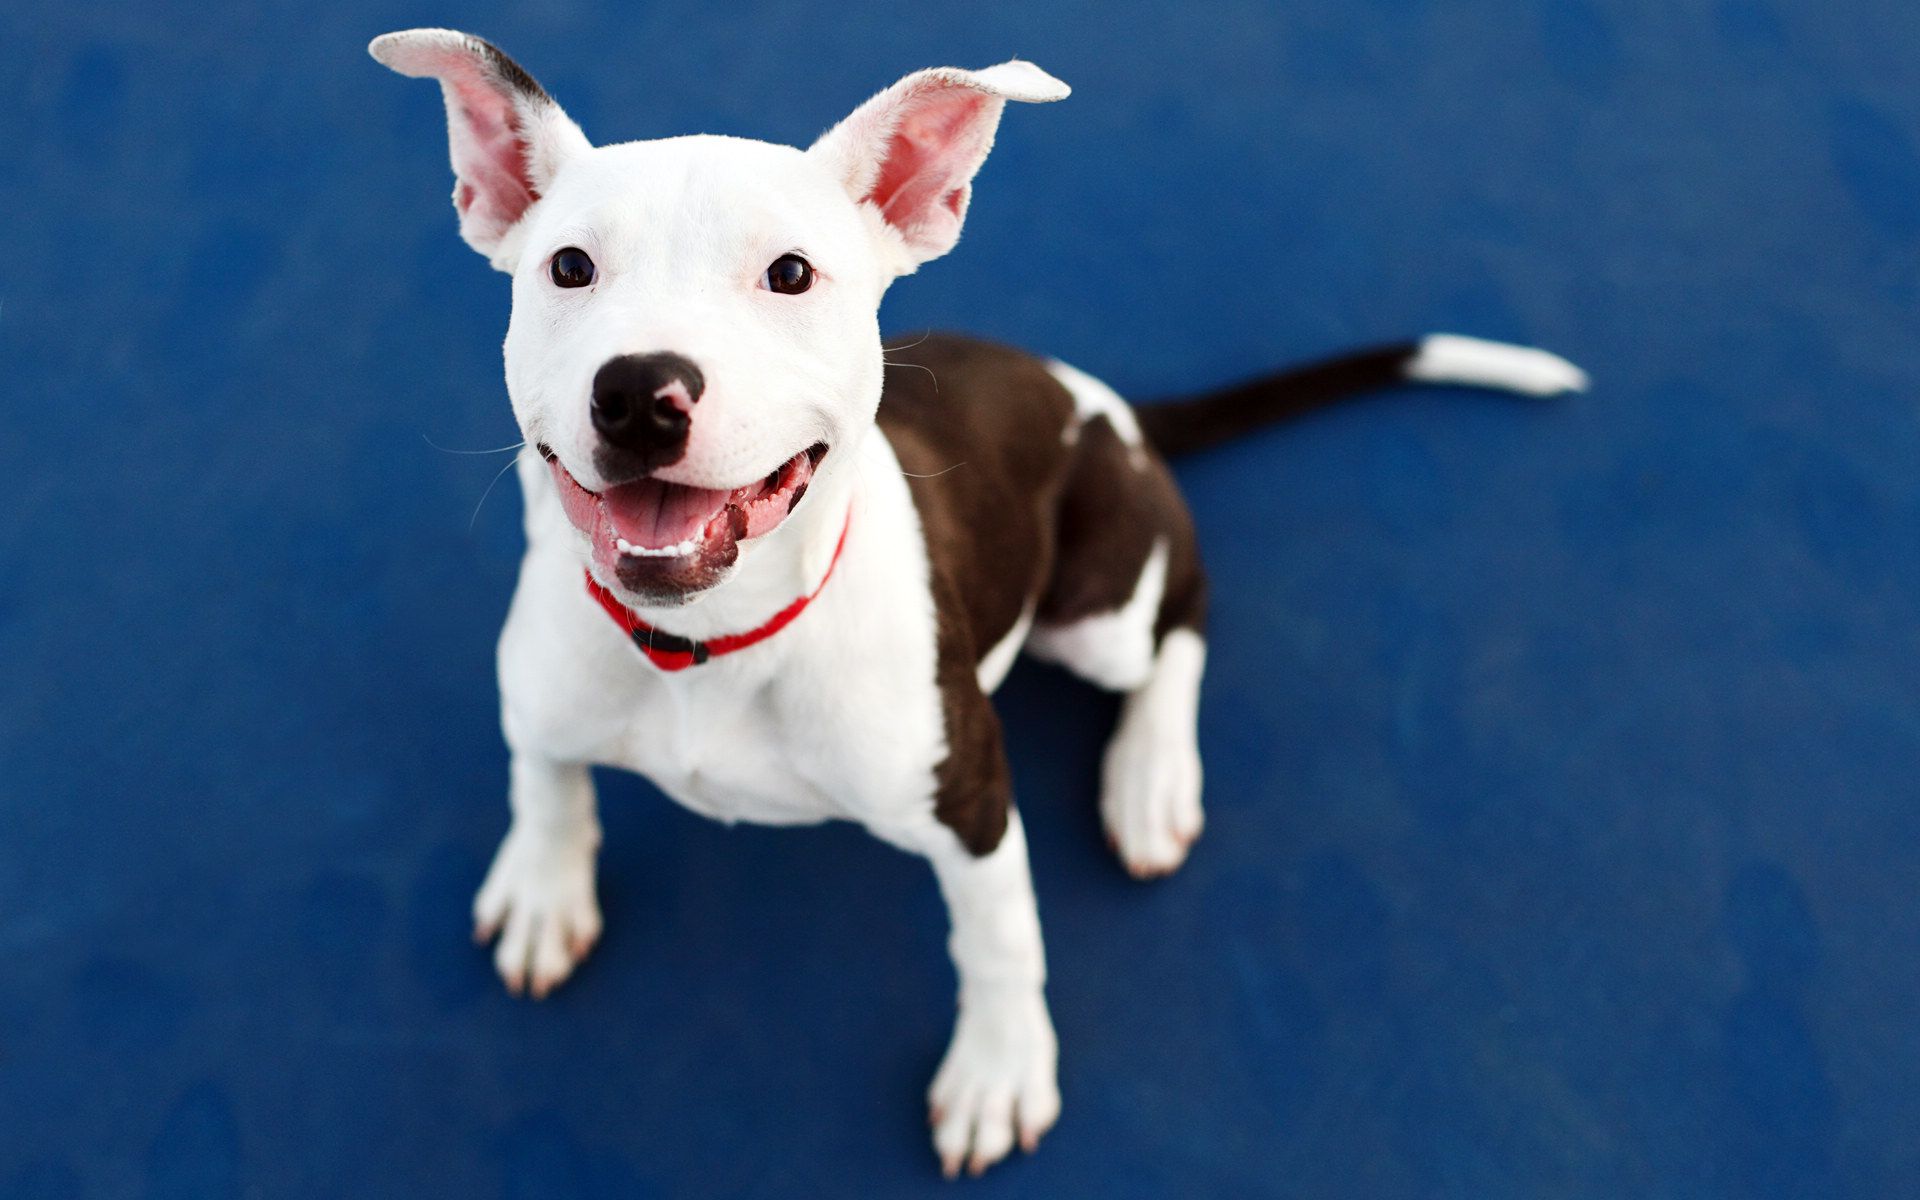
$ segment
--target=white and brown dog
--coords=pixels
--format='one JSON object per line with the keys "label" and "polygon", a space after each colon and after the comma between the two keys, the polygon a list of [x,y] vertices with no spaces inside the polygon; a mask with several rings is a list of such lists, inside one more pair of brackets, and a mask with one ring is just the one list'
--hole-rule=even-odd
{"label": "white and brown dog", "polygon": [[1189,518],[1160,455],[1211,443],[1339,396],[1415,378],[1547,394],[1584,386],[1578,369],[1541,351],[1440,335],[1271,378],[1202,399],[1133,411],[1110,388],[1072,367],[970,340],[925,339],[884,362],[876,312],[890,282],[952,249],[1006,101],[1058,101],[1069,88],[1029,62],[916,72],[872,98],[807,149],[703,135],[596,147],[526,72],[485,40],[447,30],[410,30],[375,39],[370,52],[393,70],[443,85],[461,235],[512,279],[512,314],[504,348],[508,393],[527,446],[519,460],[528,546],[498,655],[513,820],[473,908],[508,988],[541,996],[565,979],[602,933],[594,876],[600,835],[590,765],[639,771],[684,806],[716,818],[781,824],[846,819],[930,860],[951,913],[951,953],[959,978],[957,1027],[929,1092],[934,1145],[946,1173],[983,1170],[1018,1143],[1031,1149],[1061,1111],[1042,945],[1025,843],[990,695],[1022,649],[1127,696],[1104,766],[1101,814],[1122,863],[1141,878],[1173,871],[1203,828],[1196,718],[1203,661],[1203,581]]}

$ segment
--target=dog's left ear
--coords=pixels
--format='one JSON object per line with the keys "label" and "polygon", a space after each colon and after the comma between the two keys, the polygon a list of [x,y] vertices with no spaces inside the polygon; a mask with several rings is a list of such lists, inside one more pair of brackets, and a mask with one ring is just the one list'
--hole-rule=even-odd
{"label": "dog's left ear", "polygon": [[834,173],[857,202],[871,204],[904,244],[906,261],[898,266],[901,274],[948,252],[957,242],[970,197],[971,181],[988,154],[1006,101],[1047,102],[1065,98],[1071,89],[1032,63],[1015,60],[977,71],[938,67],[913,73],[866,102],[817,141],[809,150]]}
{"label": "dog's left ear", "polygon": [[372,57],[402,75],[437,79],[441,85],[447,110],[451,160],[456,176],[454,199],[463,238],[501,270],[511,272],[519,251],[518,223],[544,191],[565,160],[592,148],[584,135],[531,75],[491,43],[472,35],[444,29],[417,29],[381,35],[368,46]]}

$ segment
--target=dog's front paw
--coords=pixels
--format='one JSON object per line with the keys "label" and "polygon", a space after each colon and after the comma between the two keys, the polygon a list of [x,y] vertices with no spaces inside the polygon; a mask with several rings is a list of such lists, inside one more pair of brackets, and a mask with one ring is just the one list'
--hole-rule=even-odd
{"label": "dog's front paw", "polygon": [[934,1145],[946,1177],[955,1178],[963,1166],[975,1176],[1006,1155],[1017,1139],[1029,1153],[1059,1117],[1061,1102],[1056,1079],[1057,1042],[1041,991],[1035,988],[964,998],[952,1041],[928,1094]]}
{"label": "dog's front paw", "polygon": [[1123,726],[1109,746],[1104,763],[1101,812],[1108,839],[1129,873],[1141,880],[1168,875],[1183,863],[1204,822],[1201,800],[1202,771],[1198,751],[1190,736],[1159,729],[1145,722]]}
{"label": "dog's front paw", "polygon": [[496,969],[513,995],[529,992],[540,999],[565,980],[596,943],[603,927],[595,889],[596,845],[591,841],[562,841],[545,832],[533,833],[516,824],[503,841],[474,904],[475,937],[482,945],[499,935],[494,957]]}

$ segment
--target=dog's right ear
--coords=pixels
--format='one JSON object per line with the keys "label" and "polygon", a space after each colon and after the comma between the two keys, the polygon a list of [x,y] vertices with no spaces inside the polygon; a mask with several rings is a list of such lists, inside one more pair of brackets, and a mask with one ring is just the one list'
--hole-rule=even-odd
{"label": "dog's right ear", "polygon": [[567,159],[592,148],[583,133],[526,71],[492,44],[472,35],[444,29],[417,29],[385,34],[369,43],[371,57],[402,75],[437,79],[441,84],[448,117],[450,153],[456,181],[453,197],[463,238],[501,270],[511,272],[520,248],[519,223]]}

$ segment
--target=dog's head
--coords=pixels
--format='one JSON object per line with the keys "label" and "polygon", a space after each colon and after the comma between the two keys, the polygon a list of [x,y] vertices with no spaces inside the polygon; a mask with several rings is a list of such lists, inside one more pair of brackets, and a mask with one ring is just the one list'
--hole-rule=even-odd
{"label": "dog's head", "polygon": [[1019,60],[980,71],[940,68],[913,73],[867,102],[806,150],[738,138],[695,136],[594,147],[529,73],[480,38],[445,30],[416,30],[380,36],[369,48],[375,59],[405,75],[438,79],[446,101],[459,226],[466,241],[512,278],[512,314],[505,347],[507,387],[521,431],[545,458],[564,508],[588,546],[595,575],[648,604],[682,603],[724,580],[755,541],[778,529],[820,473],[821,484],[849,463],[879,404],[882,364],[876,309],[889,282],[951,249],[959,236],[973,177],[989,151],[1006,100],[1049,101],[1068,95],[1065,84]]}

